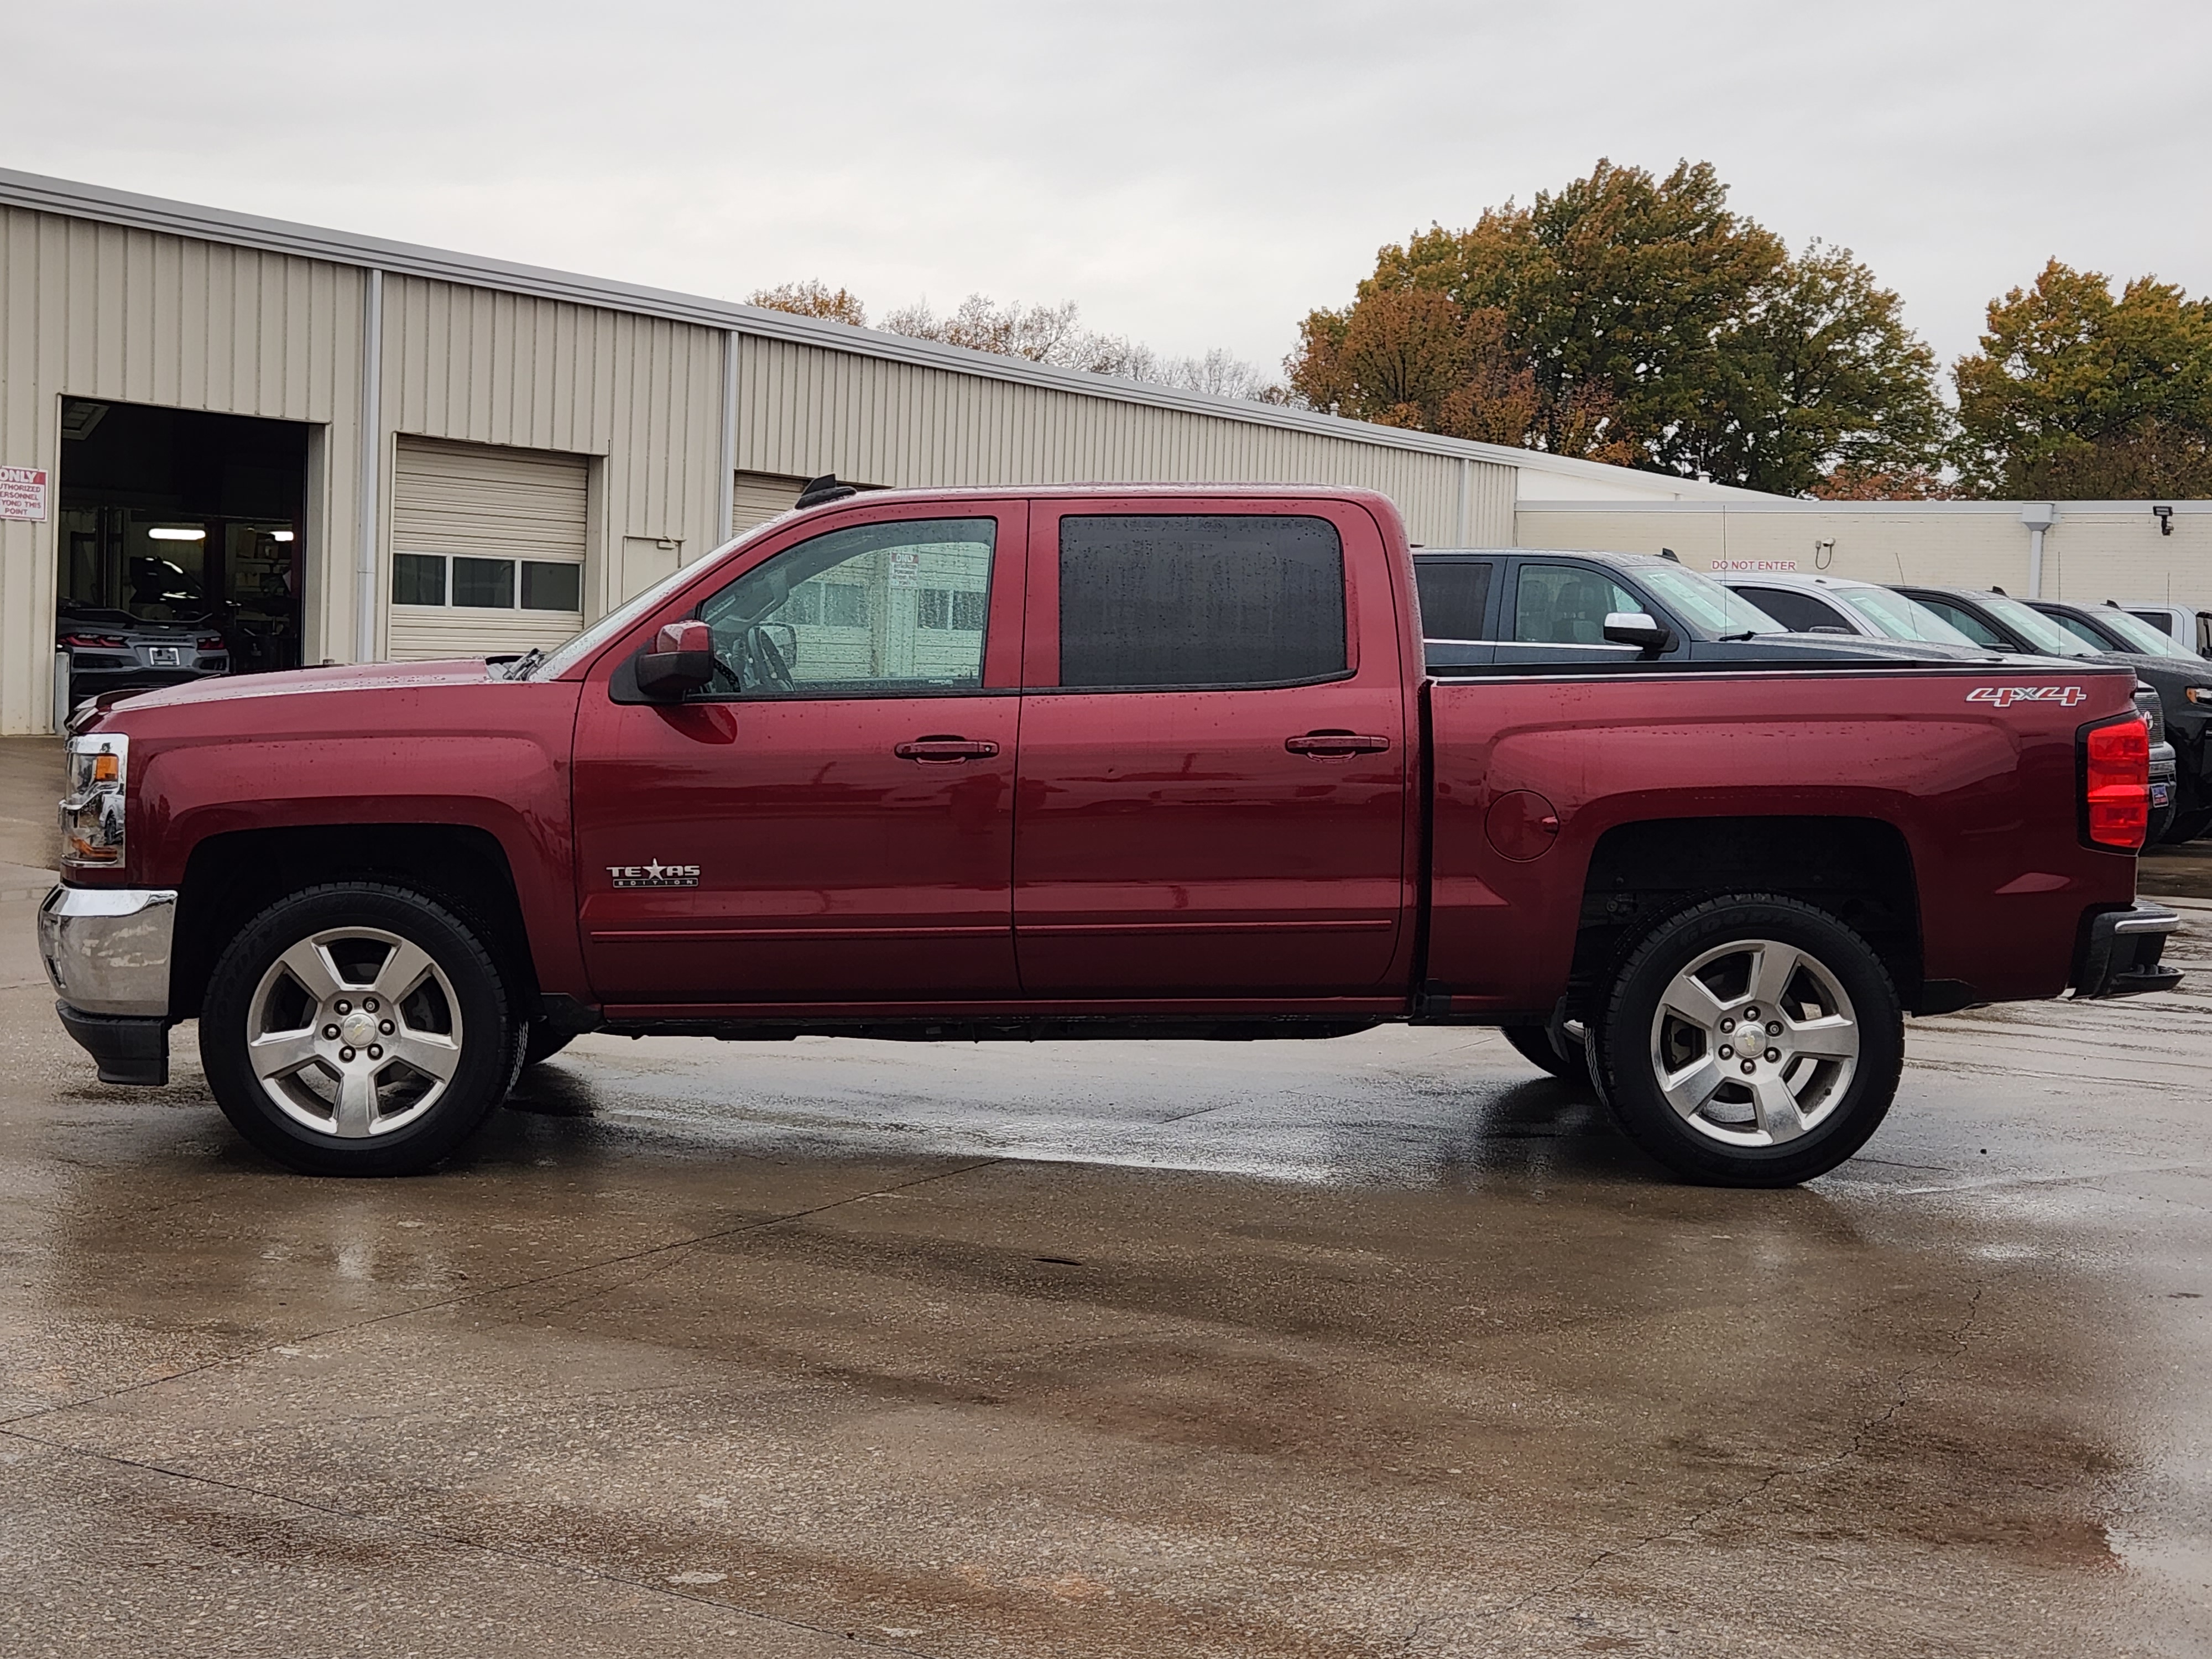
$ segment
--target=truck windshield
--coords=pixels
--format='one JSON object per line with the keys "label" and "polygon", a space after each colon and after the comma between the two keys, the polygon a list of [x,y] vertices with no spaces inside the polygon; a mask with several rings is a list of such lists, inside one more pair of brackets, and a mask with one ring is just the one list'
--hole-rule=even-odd
{"label": "truck windshield", "polygon": [[1867,619],[1884,635],[1893,640],[1936,643],[1975,647],[1975,641],[1924,606],[1900,594],[1877,586],[1832,588],[1832,594]]}
{"label": "truck windshield", "polygon": [[2085,658],[2106,654],[2021,601],[2002,595],[1977,596],[1982,605],[2037,652],[2050,656]]}
{"label": "truck windshield", "polygon": [[1765,635],[1787,632],[1784,627],[1748,599],[1702,574],[1663,562],[1656,568],[1638,565],[1634,575],[1687,623],[1714,638],[1741,634]]}
{"label": "truck windshield", "polygon": [[2183,659],[2194,662],[2203,660],[2159,629],[2117,607],[2100,607],[2092,613],[2101,626],[2119,635],[2131,651],[2143,654]]}

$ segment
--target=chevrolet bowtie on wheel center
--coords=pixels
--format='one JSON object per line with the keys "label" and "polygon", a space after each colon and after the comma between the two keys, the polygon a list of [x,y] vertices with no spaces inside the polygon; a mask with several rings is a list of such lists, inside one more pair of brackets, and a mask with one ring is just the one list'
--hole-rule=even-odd
{"label": "chevrolet bowtie on wheel center", "polygon": [[1413,558],[1395,508],[1379,495],[1326,489],[1072,487],[1020,491],[814,492],[793,511],[666,577],[549,655],[323,668],[97,698],[71,720],[62,884],[40,911],[41,947],[65,1024],[112,1084],[165,1083],[172,1027],[194,1018],[214,1098],[254,1146],[302,1171],[380,1176],[428,1170],[459,1149],[529,1066],[585,1031],[736,1036],[1327,1038],[1395,1021],[1492,1027],[1567,1087],[1594,1087],[1638,1144],[1686,1179],[1784,1185],[1833,1169],[1875,1132],[1899,1085],[1904,1018],[2000,1000],[2125,995],[2174,983],[2160,955],[2179,918],[2134,896],[2149,805],[2149,736],[2124,664],[1926,653],[1906,642],[1741,629],[1729,598],[1693,571],[1529,550],[1456,558],[1437,596],[1460,637],[1425,645]]}

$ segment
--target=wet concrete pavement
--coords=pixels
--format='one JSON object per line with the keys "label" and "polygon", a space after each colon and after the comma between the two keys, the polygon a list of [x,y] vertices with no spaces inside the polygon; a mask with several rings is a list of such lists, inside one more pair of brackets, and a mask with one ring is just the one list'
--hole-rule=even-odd
{"label": "wet concrete pavement", "polygon": [[[2118,1006],[2032,1006],[1915,1024],[1899,1106],[1859,1160],[1794,1193],[1715,1193],[1669,1183],[1578,1092],[1538,1077],[1490,1033],[1393,1030],[1316,1044],[945,1046],[583,1040],[539,1071],[462,1164],[418,1181],[349,1184],[286,1176],[246,1152],[208,1102],[185,1029],[169,1089],[106,1090],[55,1026],[28,939],[33,902],[0,897],[0,1652],[676,1655],[2191,1654],[2212,1650],[2211,908],[2192,911],[2184,990]],[[41,762],[0,752],[0,861],[33,864],[8,805]]]}

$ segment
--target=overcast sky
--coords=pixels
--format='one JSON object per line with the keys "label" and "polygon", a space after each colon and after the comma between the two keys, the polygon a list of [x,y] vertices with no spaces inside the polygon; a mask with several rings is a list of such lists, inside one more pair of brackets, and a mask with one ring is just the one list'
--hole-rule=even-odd
{"label": "overcast sky", "polygon": [[1972,347],[1987,300],[2057,258],[2119,276],[2153,271],[2200,295],[2211,289],[2212,8],[2201,0],[1831,4],[1400,0],[1400,3],[867,4],[383,3],[347,9],[228,0],[10,6],[0,166],[723,297],[809,276],[853,287],[877,315],[920,297],[945,309],[967,293],[1080,306],[1086,324],[1180,355],[1219,345],[1272,368],[1310,307],[1343,303],[1382,243],[1579,177],[1600,155],[1662,171],[1682,155],[1713,161],[1741,210],[1800,245],[1814,236],[1850,246],[1905,299],[1908,319],[1947,362]]}

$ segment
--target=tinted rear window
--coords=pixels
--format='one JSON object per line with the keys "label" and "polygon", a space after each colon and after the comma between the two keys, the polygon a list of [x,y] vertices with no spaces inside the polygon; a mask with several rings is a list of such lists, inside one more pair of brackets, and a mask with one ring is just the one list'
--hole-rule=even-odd
{"label": "tinted rear window", "polygon": [[1347,668],[1343,552],[1337,532],[1327,520],[1305,515],[1073,515],[1060,521],[1060,685],[1105,689],[1280,684],[1328,678]]}
{"label": "tinted rear window", "polygon": [[1425,637],[1431,639],[1474,641],[1487,638],[1485,627],[1493,567],[1489,562],[1416,559],[1416,574]]}

